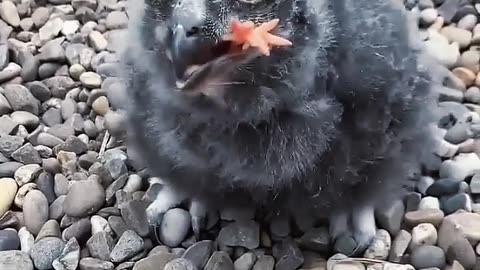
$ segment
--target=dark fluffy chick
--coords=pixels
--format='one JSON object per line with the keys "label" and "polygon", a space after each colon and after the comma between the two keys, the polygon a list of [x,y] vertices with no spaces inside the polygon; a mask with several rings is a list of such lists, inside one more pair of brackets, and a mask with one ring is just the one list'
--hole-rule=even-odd
{"label": "dark fluffy chick", "polygon": [[[432,74],[434,67],[423,52],[400,2],[387,0],[293,0],[224,1],[214,0],[146,0],[134,2],[129,11],[130,19],[128,44],[123,60],[129,98],[129,141],[140,150],[152,173],[165,181],[166,187],[148,209],[148,215],[154,223],[172,206],[187,199],[192,202],[194,228],[197,233],[202,224],[206,208],[230,205],[234,207],[254,203],[257,207],[312,217],[329,217],[333,241],[350,236],[358,245],[345,253],[356,254],[364,250],[375,234],[374,208],[379,203],[399,197],[412,174],[419,172],[422,159],[429,156],[434,142],[429,132],[433,119],[436,97],[432,90],[437,80]],[[177,83],[183,78],[186,67],[196,61],[199,56],[207,56],[226,32],[232,18],[262,22],[275,18],[281,19],[277,34],[294,42],[292,47],[273,49],[269,58],[250,51],[216,61],[185,89]]]}

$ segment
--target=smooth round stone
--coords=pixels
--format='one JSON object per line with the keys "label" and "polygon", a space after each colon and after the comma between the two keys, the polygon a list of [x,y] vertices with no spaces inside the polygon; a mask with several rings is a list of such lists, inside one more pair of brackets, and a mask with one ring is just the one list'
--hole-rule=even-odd
{"label": "smooth round stone", "polygon": [[425,197],[420,201],[419,208],[420,210],[427,209],[440,209],[440,203],[438,199],[438,198],[430,196],[429,197]]}
{"label": "smooth round stone", "polygon": [[80,81],[85,87],[90,88],[98,88],[101,86],[102,80],[101,76],[93,72],[88,71],[81,74],[79,78]]}
{"label": "smooth round stone", "polygon": [[16,111],[11,114],[11,117],[13,121],[20,125],[30,128],[34,129],[33,128],[37,127],[40,121],[38,116],[26,111]]}
{"label": "smooth round stone", "polygon": [[0,251],[11,250],[16,250],[19,248],[20,244],[20,240],[18,235],[16,231],[14,230],[8,229],[6,230],[0,230]]}
{"label": "smooth round stone", "polygon": [[72,64],[74,65],[70,66],[69,71],[70,76],[76,80],[79,80],[81,75],[82,74],[87,71],[85,69],[82,65],[78,64]]}
{"label": "smooth round stone", "polygon": [[40,270],[47,270],[52,269],[52,264],[54,260],[58,258],[61,254],[65,244],[61,239],[54,237],[47,237],[38,241],[33,247],[31,251],[31,257],[33,261],[36,268]]}
{"label": "smooth round stone", "polygon": [[23,215],[25,224],[27,228],[32,234],[37,235],[43,225],[48,220],[49,214],[49,208],[48,201],[44,194],[37,190],[33,190],[28,192],[25,198],[23,205]]}
{"label": "smooth round stone", "polygon": [[457,26],[462,29],[468,30],[471,31],[475,26],[477,22],[477,18],[476,16],[472,14],[468,14],[459,21]]}
{"label": "smooth round stone", "polygon": [[473,175],[480,167],[480,158],[474,153],[467,153],[463,154],[459,154],[452,159],[446,160],[441,164],[439,174],[441,178],[451,178],[456,180],[460,182],[464,180],[468,177]]}
{"label": "smooth round stone", "polygon": [[459,212],[450,215],[446,217],[443,222],[439,229],[438,246],[447,251],[449,246],[451,245],[459,239],[463,238],[467,238],[471,243],[476,243],[480,241],[480,214],[465,212]]}
{"label": "smooth round stone", "polygon": [[475,266],[476,262],[476,257],[475,252],[471,244],[465,238],[461,238],[453,243],[447,250],[447,260],[450,262],[457,261],[466,269],[471,269]]}
{"label": "smooth round stone", "polygon": [[440,179],[436,181],[426,190],[426,194],[429,196],[440,197],[447,195],[452,195],[458,192],[460,183],[455,179],[443,178],[445,179]]}
{"label": "smooth round stone", "polygon": [[112,262],[104,261],[94,258],[86,257],[88,258],[82,258],[79,263],[79,266],[80,270],[114,270],[114,265]]}
{"label": "smooth round stone", "polygon": [[472,40],[472,32],[469,31],[464,29],[458,28],[454,26],[447,26],[443,28],[442,28],[440,32],[443,35],[451,42],[455,42],[459,44],[460,48],[464,48],[468,47],[468,46]]}
{"label": "smooth round stone", "polygon": [[406,213],[404,218],[407,224],[411,226],[415,226],[422,223],[430,223],[436,226],[439,226],[442,222],[445,216],[442,210],[436,209],[424,209],[422,210],[412,211]]}
{"label": "smooth round stone", "polygon": [[436,246],[428,245],[420,246],[413,251],[411,255],[411,264],[417,269],[436,267],[443,269],[446,264],[446,260],[444,251],[440,248]]}
{"label": "smooth round stone", "polygon": [[190,227],[191,219],[190,213],[182,209],[178,208],[174,208],[167,211],[164,215],[161,223],[160,232],[160,240],[167,246],[172,247],[176,247],[184,240],[187,235],[188,231]]}
{"label": "smooth round stone", "polygon": [[433,8],[429,8],[422,10],[420,13],[420,18],[423,24],[430,25],[434,23],[438,16],[438,11]]}
{"label": "smooth round stone", "polygon": [[103,188],[97,181],[87,180],[77,181],[71,186],[64,203],[64,209],[66,214],[73,217],[84,217],[90,214],[92,214],[99,210],[105,201],[105,192]]}
{"label": "smooth round stone", "polygon": [[423,245],[434,245],[437,243],[438,235],[436,228],[432,224],[428,223],[423,223],[418,225],[412,229],[412,236],[411,245],[417,247]]}
{"label": "smooth round stone", "polygon": [[467,68],[463,67],[458,67],[454,69],[453,68],[452,73],[456,76],[463,82],[466,87],[469,87],[473,85],[475,81],[476,75],[474,72]]}
{"label": "smooth round stone", "polygon": [[48,220],[42,227],[36,238],[37,243],[40,239],[42,239],[48,237],[53,237],[60,238],[61,234],[60,230],[60,226],[58,222],[55,220]]}
{"label": "smooth round stone", "polygon": [[462,193],[463,194],[458,194],[453,196],[446,200],[443,204],[443,208],[444,212],[448,215],[453,213],[461,209],[471,212],[472,210],[472,204],[470,196],[468,194]]}
{"label": "smooth round stone", "polygon": [[9,209],[13,202],[18,189],[18,188],[17,184],[15,180],[11,178],[0,178],[0,187],[1,185],[0,192],[0,217],[2,217]]}
{"label": "smooth round stone", "polygon": [[100,96],[92,103],[92,107],[94,111],[98,114],[103,116],[110,110],[109,106],[109,102],[106,96]]}

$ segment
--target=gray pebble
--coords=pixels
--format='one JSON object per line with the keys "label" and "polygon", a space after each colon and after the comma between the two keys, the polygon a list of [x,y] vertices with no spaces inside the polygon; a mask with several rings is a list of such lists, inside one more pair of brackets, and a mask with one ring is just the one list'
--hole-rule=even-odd
{"label": "gray pebble", "polygon": [[66,214],[67,214],[73,217],[84,217],[90,214],[92,214],[99,210],[103,204],[105,200],[105,193],[103,188],[98,182],[89,180],[82,181],[78,181],[71,186],[69,191],[65,200],[64,207]]}
{"label": "gray pebble", "polygon": [[38,176],[35,181],[38,190],[39,190],[44,194],[47,199],[48,203],[51,204],[56,198],[56,196],[54,190],[54,180],[51,174],[43,171]]}
{"label": "gray pebble", "polygon": [[20,239],[18,235],[15,231],[16,230],[0,230],[0,251],[11,250],[17,250],[20,246]]}
{"label": "gray pebble", "polygon": [[18,149],[23,145],[24,139],[18,136],[5,135],[0,137],[0,153],[6,157],[10,157],[13,152],[14,152]]}
{"label": "gray pebble", "polygon": [[282,240],[274,245],[272,251],[273,256],[275,257],[276,261],[275,269],[282,270],[293,270],[297,268],[304,263],[304,258],[300,250],[294,241],[288,238],[283,240]]}
{"label": "gray pebble", "polygon": [[182,258],[189,260],[199,269],[203,269],[204,268],[214,249],[213,242],[209,240],[204,240],[196,243],[189,247],[182,256]]}
{"label": "gray pebble", "polygon": [[456,260],[466,269],[473,269],[476,264],[476,257],[475,252],[470,242],[465,238],[460,238],[451,245],[446,252],[447,260],[451,263]]}
{"label": "gray pebble", "polygon": [[232,223],[221,229],[217,239],[218,242],[226,246],[240,246],[244,247],[248,249],[254,249],[258,247],[260,239],[259,226],[255,221],[249,220],[251,221],[237,221]]}
{"label": "gray pebble", "polygon": [[428,268],[433,267],[437,267],[441,269],[446,266],[446,260],[444,251],[440,248],[436,246],[428,245],[420,246],[413,251],[411,255],[411,264],[417,269]]}
{"label": "gray pebble", "polygon": [[4,94],[9,103],[15,111],[26,111],[36,115],[40,114],[39,113],[40,102],[33,96],[27,88],[22,85],[18,84],[7,84],[5,88]]}
{"label": "gray pebble", "polygon": [[172,260],[166,264],[164,270],[197,270],[198,268],[190,261],[183,258],[178,258]]}
{"label": "gray pebble", "polygon": [[67,223],[67,224],[73,221],[73,223],[67,228],[63,231],[62,235],[62,239],[66,240],[70,240],[71,238],[75,238],[79,241],[83,243],[85,243],[88,239],[90,235],[91,229],[91,224],[89,218],[83,218],[78,220],[74,220],[74,219],[70,217],[72,219],[71,221],[67,221],[68,216],[66,215],[65,215],[61,222],[61,227],[65,227],[67,225],[62,223]]}
{"label": "gray pebble", "polygon": [[34,270],[34,267],[32,261],[29,256],[29,255],[21,251],[13,250],[11,251],[0,251],[0,269],[5,270],[16,270],[20,269],[25,270]]}
{"label": "gray pebble", "polygon": [[49,214],[49,207],[47,199],[43,193],[37,190],[33,190],[28,192],[25,198],[23,206],[23,216],[25,224],[28,229],[33,235],[37,235],[45,222],[48,220]]}
{"label": "gray pebble", "polygon": [[54,237],[59,238],[61,237],[60,226],[57,220],[48,220],[42,227],[35,240],[37,242],[41,239],[48,237]]}
{"label": "gray pebble", "polygon": [[95,258],[102,260],[107,261],[110,259],[110,254],[113,248],[115,243],[113,239],[109,233],[107,232],[102,231],[96,233],[87,241],[87,245],[90,255]]}
{"label": "gray pebble", "polygon": [[114,270],[114,264],[108,261],[104,261],[93,258],[82,258],[79,263],[79,266],[80,270]]}
{"label": "gray pebble", "polygon": [[143,239],[139,236],[132,230],[128,230],[123,233],[118,241],[114,247],[110,255],[111,261],[117,263],[122,262],[136,255],[142,251],[144,247],[144,243]]}
{"label": "gray pebble", "polygon": [[26,143],[11,154],[11,157],[15,160],[24,164],[42,164],[42,159],[39,154],[37,150],[29,143]]}
{"label": "gray pebble", "polygon": [[75,238],[71,238],[65,245],[63,250],[61,254],[58,258],[53,261],[52,266],[53,266],[55,270],[76,270],[78,266],[80,258],[80,246],[76,239]]}
{"label": "gray pebble", "polygon": [[179,245],[186,237],[188,232],[191,225],[191,217],[189,212],[179,208],[174,208],[167,211],[164,215],[161,223],[160,230],[160,240],[166,245],[170,247],[175,247]]}
{"label": "gray pebble", "polygon": [[32,249],[30,254],[34,263],[35,267],[41,270],[45,270],[52,269],[52,265],[53,261],[59,257],[62,253],[65,243],[61,239],[54,237],[48,237],[42,239],[35,244]]}

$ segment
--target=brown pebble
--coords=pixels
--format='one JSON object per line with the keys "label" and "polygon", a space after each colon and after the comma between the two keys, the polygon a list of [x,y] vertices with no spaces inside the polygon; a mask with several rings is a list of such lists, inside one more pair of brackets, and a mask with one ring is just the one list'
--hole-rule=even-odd
{"label": "brown pebble", "polygon": [[444,217],[444,214],[442,210],[436,209],[423,209],[421,210],[420,210],[409,212],[405,214],[405,220],[407,224],[413,227],[422,223],[430,223],[437,227],[441,224]]}
{"label": "brown pebble", "polygon": [[473,85],[475,81],[476,77],[476,74],[471,70],[465,67],[458,67],[452,70],[452,72],[464,83],[466,87],[469,87]]}

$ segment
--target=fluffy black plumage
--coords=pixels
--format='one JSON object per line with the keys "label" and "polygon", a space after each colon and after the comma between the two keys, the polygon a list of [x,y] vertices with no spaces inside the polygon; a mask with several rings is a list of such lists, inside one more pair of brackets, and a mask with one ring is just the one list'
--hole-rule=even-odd
{"label": "fluffy black plumage", "polygon": [[[278,209],[302,209],[312,215],[327,216],[364,205],[372,205],[399,194],[412,172],[418,172],[421,159],[430,153],[432,141],[429,131],[435,99],[432,89],[434,79],[420,48],[411,34],[408,20],[401,6],[391,1],[365,0],[264,0],[252,1],[230,0],[145,0],[145,4],[135,2],[130,11],[129,44],[124,59],[125,74],[130,101],[129,118],[131,140],[142,152],[151,171],[177,190],[210,205],[229,204],[236,205],[251,201],[261,206]],[[280,18],[278,34],[293,42],[293,47],[273,49],[270,57],[258,56],[250,51],[218,61],[186,90],[178,90],[175,83],[177,62],[172,32],[177,23],[188,25],[197,17],[197,23],[186,28],[186,39],[196,38],[211,47],[227,31],[231,18],[259,21]]]}

